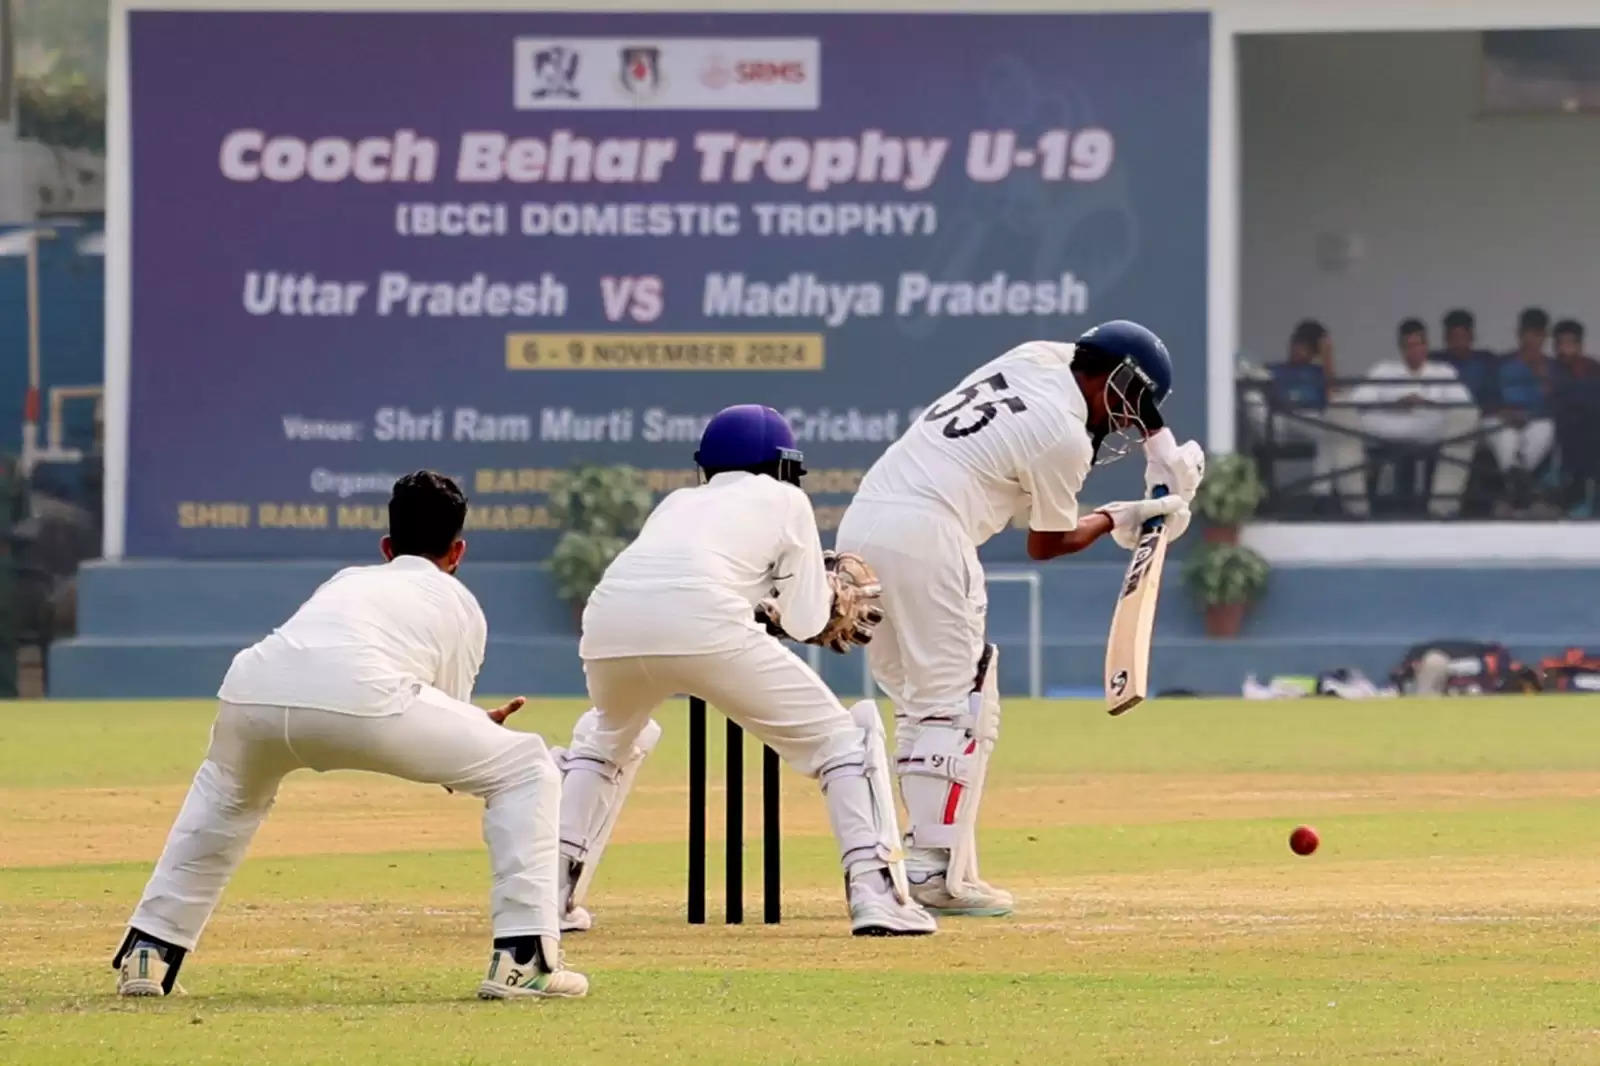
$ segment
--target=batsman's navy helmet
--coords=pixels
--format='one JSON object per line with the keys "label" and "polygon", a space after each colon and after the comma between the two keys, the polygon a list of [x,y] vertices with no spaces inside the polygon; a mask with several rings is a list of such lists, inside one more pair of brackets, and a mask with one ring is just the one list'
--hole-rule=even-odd
{"label": "batsman's navy helmet", "polygon": [[1149,329],[1128,320],[1112,320],[1089,329],[1075,344],[1095,372],[1106,374],[1104,401],[1110,425],[1101,428],[1096,443],[1096,463],[1110,462],[1126,453],[1130,444],[1147,438],[1164,425],[1159,408],[1171,392],[1173,375],[1172,360],[1162,340]]}
{"label": "batsman's navy helmet", "polygon": [[762,405],[742,404],[723,409],[708,422],[693,459],[708,480],[717,473],[728,471],[744,471],[767,474],[796,485],[804,473],[802,452],[797,448],[792,430],[786,420],[776,410]]}
{"label": "batsman's navy helmet", "polygon": [[1159,337],[1146,327],[1128,320],[1113,320],[1093,327],[1078,338],[1077,345],[1096,348],[1123,361],[1137,371],[1136,376],[1148,391],[1150,400],[1159,406],[1171,392],[1173,376],[1172,360],[1165,345]]}

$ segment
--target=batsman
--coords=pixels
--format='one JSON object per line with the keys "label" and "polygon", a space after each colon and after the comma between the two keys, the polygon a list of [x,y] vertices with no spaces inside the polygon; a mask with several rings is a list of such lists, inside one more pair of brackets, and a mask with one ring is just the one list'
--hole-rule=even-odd
{"label": "batsman", "polygon": [[[1014,896],[980,878],[976,830],[989,760],[999,736],[998,648],[985,639],[986,585],[976,549],[1015,520],[1026,520],[1028,555],[1039,561],[1082,551],[1105,534],[1131,550],[1145,521],[1165,515],[1168,539],[1180,537],[1190,523],[1189,505],[1203,475],[1204,455],[1196,442],[1177,445],[1159,410],[1171,390],[1173,371],[1167,348],[1153,332],[1133,322],[1116,320],[1091,328],[1074,343],[1028,341],[982,366],[933,403],[869,469],[841,522],[836,547],[870,562],[880,583],[885,617],[867,651],[874,680],[895,704],[897,778],[907,813],[906,864],[912,897],[933,913],[988,916],[1011,914]],[[1081,516],[1078,497],[1091,466],[1119,458],[1135,441],[1144,444],[1147,498],[1106,503]],[[1156,484],[1168,485],[1170,495],[1148,499]]]}
{"label": "batsman", "polygon": [[876,704],[864,699],[847,710],[812,669],[778,640],[781,636],[842,650],[869,641],[880,618],[875,579],[859,558],[823,553],[810,499],[799,486],[805,469],[789,425],[776,410],[754,404],[726,408],[708,422],[694,458],[704,483],[670,493],[653,511],[638,536],[608,567],[584,608],[580,649],[593,708],[578,719],[570,747],[557,754],[564,774],[561,808],[563,931],[587,930],[593,919],[583,902],[622,805],[642,762],[661,735],[650,714],[659,703],[680,692],[704,699],[772,748],[796,771],[819,780],[840,852],[852,930],[855,935],[919,935],[935,931],[935,919],[909,897],[883,726]]}

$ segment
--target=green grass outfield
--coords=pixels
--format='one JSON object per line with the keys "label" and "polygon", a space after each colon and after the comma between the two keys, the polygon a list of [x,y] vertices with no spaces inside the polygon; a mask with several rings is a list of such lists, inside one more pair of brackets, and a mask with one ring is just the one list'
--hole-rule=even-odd
{"label": "green grass outfield", "polygon": [[[473,799],[363,774],[294,774],[182,977],[190,995],[157,1002],[117,1000],[108,959],[203,749],[212,709],[204,704],[6,704],[0,715],[0,1064],[381,1063],[1182,1063],[1600,1064],[1600,699],[1550,697],[1443,701],[1153,702],[1116,721],[1084,702],[1009,703],[985,814],[985,876],[1018,892],[1018,914],[1009,920],[947,919],[934,939],[887,941],[849,938],[836,861],[814,784],[785,772],[785,924],[690,928],[683,923],[685,769],[682,707],[665,712],[666,737],[643,774],[592,892],[599,927],[566,941],[570,964],[591,974],[592,997],[575,1003],[480,1003],[471,997],[487,959],[486,868]],[[557,700],[532,705],[513,721],[562,742],[580,706]],[[747,909],[756,914],[758,801],[748,796]],[[1325,844],[1312,858],[1293,857],[1285,838],[1297,822],[1316,824]],[[721,825],[719,730],[713,730],[712,833]],[[712,868],[713,921],[720,920],[720,867]]]}

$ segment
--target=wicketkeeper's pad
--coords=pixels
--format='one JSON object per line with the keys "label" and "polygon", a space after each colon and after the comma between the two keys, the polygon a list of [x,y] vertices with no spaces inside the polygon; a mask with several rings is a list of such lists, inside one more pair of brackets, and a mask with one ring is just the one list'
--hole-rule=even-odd
{"label": "wicketkeeper's pad", "polygon": [[[555,748],[552,753],[563,774],[563,787],[571,816],[563,818],[561,827],[562,883],[564,910],[582,904],[626,798],[645,758],[660,740],[662,729],[653,718],[645,725],[622,763],[576,755],[569,749]],[[597,728],[599,711],[591,709],[575,723],[573,742],[575,748]]]}

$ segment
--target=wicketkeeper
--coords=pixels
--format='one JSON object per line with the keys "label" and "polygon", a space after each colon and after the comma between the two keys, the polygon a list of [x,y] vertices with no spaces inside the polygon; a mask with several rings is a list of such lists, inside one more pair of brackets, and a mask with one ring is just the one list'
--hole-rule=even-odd
{"label": "wicketkeeper", "polygon": [[708,423],[694,457],[705,483],[667,495],[634,541],[609,566],[584,610],[580,648],[593,707],[577,721],[571,746],[559,754],[564,776],[561,817],[565,930],[588,929],[592,918],[582,903],[633,777],[661,734],[650,713],[675,693],[701,697],[776,751],[794,770],[820,781],[845,874],[852,929],[856,935],[926,934],[935,931],[934,919],[909,897],[881,718],[871,700],[846,709],[812,669],[777,639],[779,634],[841,650],[869,641],[880,619],[875,578],[858,558],[824,556],[810,500],[799,487],[803,461],[786,420],[770,408],[748,405],[726,408]]}

